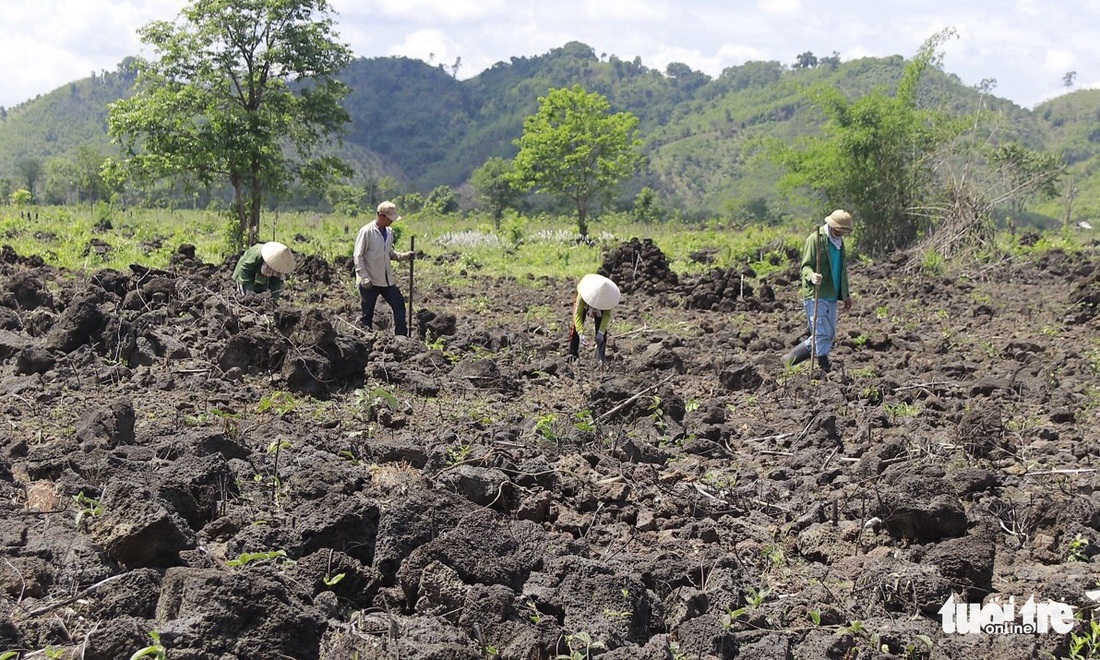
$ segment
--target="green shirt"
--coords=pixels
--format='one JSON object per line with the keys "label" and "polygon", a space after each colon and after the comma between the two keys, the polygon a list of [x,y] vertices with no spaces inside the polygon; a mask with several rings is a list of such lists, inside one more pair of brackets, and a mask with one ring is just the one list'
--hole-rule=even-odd
{"label": "green shirt", "polygon": [[[576,299],[574,310],[574,326],[577,333],[581,334],[584,319],[589,306],[579,294]],[[606,331],[610,323],[611,315],[611,310],[603,310],[600,319],[597,331]]]}
{"label": "green shirt", "polygon": [[265,276],[261,271],[263,260],[261,251],[263,244],[256,244],[246,250],[239,259],[233,273],[233,279],[247,290],[259,293],[269,291],[273,294],[278,294],[283,289],[284,283],[282,278],[275,276]]}
{"label": "green shirt", "polygon": [[[827,228],[823,226],[806,238],[802,252],[801,269],[801,296],[809,300],[815,297],[815,287],[808,278],[815,272],[820,272],[823,278],[818,291],[818,298],[826,300],[848,300],[850,296],[847,269],[845,244],[842,242],[839,250],[830,250],[830,240],[826,234]],[[832,263],[834,258],[837,263]]]}

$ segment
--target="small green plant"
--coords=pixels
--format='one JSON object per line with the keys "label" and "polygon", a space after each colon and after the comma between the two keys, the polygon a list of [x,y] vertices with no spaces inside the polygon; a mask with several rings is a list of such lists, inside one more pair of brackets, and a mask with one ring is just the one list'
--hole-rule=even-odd
{"label": "small green plant", "polygon": [[885,305],[876,307],[875,311],[875,315],[877,319],[882,320],[887,319],[890,315],[889,309]]}
{"label": "small green plant", "polygon": [[862,397],[871,403],[876,405],[882,402],[883,398],[883,395],[880,387],[876,385],[868,385],[862,389]]}
{"label": "small green plant", "polygon": [[945,272],[946,262],[942,254],[933,249],[929,249],[924,253],[921,263],[921,269],[926,275],[933,276],[942,276]]}
{"label": "small green plant", "polygon": [[930,657],[929,656],[934,648],[934,642],[930,636],[922,634],[915,634],[915,642],[907,644],[904,649],[904,658]]}
{"label": "small green plant", "polygon": [[104,514],[104,509],[98,500],[88,496],[82,491],[76,495],[72,496],[73,501],[78,505],[78,511],[75,518],[75,524],[79,527],[85,519],[98,516]]}
{"label": "small green plant", "polygon": [[902,401],[894,403],[888,403],[884,405],[884,408],[889,415],[896,420],[902,418],[915,417],[919,415],[921,409],[919,405]]}
{"label": "small green plant", "polygon": [[253,563],[272,562],[279,563],[285,565],[294,565],[296,562],[287,557],[287,553],[283,550],[275,550],[277,551],[258,552],[254,553],[244,552],[239,555],[236,559],[227,560],[226,565],[233,567],[243,567]]}
{"label": "small green plant", "polygon": [[554,660],[587,660],[592,657],[592,650],[601,650],[606,648],[605,644],[592,638],[590,634],[584,631],[580,631],[565,635],[565,642],[569,653],[556,655]]}
{"label": "small green plant", "polygon": [[364,412],[366,417],[370,421],[376,420],[380,411],[385,409],[394,410],[399,406],[398,398],[383,388],[378,387],[368,390],[361,388],[354,391],[352,401],[355,408]]}
{"label": "small green plant", "polygon": [[0,654],[0,660],[16,660],[21,652],[15,651],[7,651]]}
{"label": "small green plant", "polygon": [[1100,622],[1094,618],[1086,622],[1085,628],[1081,633],[1071,632],[1069,638],[1068,659],[1073,660],[1094,660],[1100,657]]}
{"label": "small green plant", "polygon": [[748,590],[749,591],[747,601],[748,606],[752,609],[758,609],[765,601],[771,592],[770,586],[758,590],[750,586]]}
{"label": "small green plant", "polygon": [[853,620],[846,626],[840,627],[837,632],[839,634],[848,634],[857,635],[865,631],[865,626],[861,620]]}
{"label": "small green plant", "polygon": [[542,619],[542,615],[537,608],[533,601],[528,600],[526,604],[527,608],[532,612],[528,617],[532,624],[538,625]]}
{"label": "small green plant", "polygon": [[573,425],[577,430],[588,433],[593,432],[596,430],[595,420],[594,419],[591,410],[586,409],[574,414],[574,420]]}
{"label": "small green plant", "polygon": [[733,609],[729,607],[726,608],[726,616],[722,627],[727,630],[732,627],[733,622],[748,612],[760,608],[771,593],[770,587],[766,587],[758,589],[749,586],[746,598],[746,604],[739,608]]}
{"label": "small green plant", "polygon": [[155,660],[167,660],[167,649],[161,644],[160,635],[157,631],[151,631],[148,633],[152,643],[131,655],[130,660],[138,660],[142,658],[152,658]]}
{"label": "small green plant", "polygon": [[785,556],[781,546],[777,544],[770,544],[761,551],[763,558],[767,560],[771,566],[777,567],[782,565],[785,559]]}
{"label": "small green plant", "polygon": [[1094,374],[1100,374],[1100,348],[1093,348],[1086,352],[1085,356]]}
{"label": "small green plant", "polygon": [[665,413],[662,407],[662,399],[657,395],[652,395],[647,408],[654,423],[654,427],[663,432],[668,427],[664,417]]}
{"label": "small green plant", "polygon": [[868,336],[864,334],[861,334],[853,339],[853,343],[857,348],[861,348],[865,347],[869,340]]}
{"label": "small green plant", "polygon": [[472,450],[472,446],[468,444],[464,444],[460,445],[447,447],[447,457],[446,462],[447,466],[452,466],[460,464],[466,461]]}
{"label": "small green plant", "polygon": [[323,579],[324,585],[331,587],[336,585],[346,577],[346,573],[339,573],[335,575],[327,574]]}
{"label": "small green plant", "polygon": [[1023,434],[1031,432],[1041,426],[1042,422],[1041,418],[1034,416],[1024,416],[1024,417],[1008,419],[1005,423],[1005,430]]}
{"label": "small green plant", "polygon": [[700,409],[701,404],[699,400],[692,398],[687,401],[685,405],[685,412],[694,412]]}
{"label": "small green plant", "polygon": [[674,642],[669,642],[668,650],[673,660],[690,660],[689,656],[679,647],[679,643]]}
{"label": "small green plant", "polygon": [[437,337],[432,337],[430,332],[426,335],[425,346],[430,350],[437,350],[444,353],[446,343],[445,341],[445,337],[441,335]]}
{"label": "small green plant", "polygon": [[216,408],[210,411],[210,415],[221,420],[224,433],[229,439],[235,439],[240,436],[239,427],[240,414],[232,412],[224,411]]}
{"label": "small green plant", "polygon": [[736,486],[737,482],[737,478],[736,474],[727,474],[716,471],[707,471],[702,478],[702,482],[718,490],[733,490]]}
{"label": "small green plant", "polygon": [[534,428],[535,433],[545,439],[551,441],[557,440],[557,435],[554,429],[554,425],[557,418],[553,413],[546,413],[538,416]]}
{"label": "small green plant", "polygon": [[820,627],[822,618],[821,611],[818,609],[813,609],[808,612],[809,618],[815,627]]}
{"label": "small green plant", "polygon": [[1087,550],[1090,544],[1089,540],[1079,533],[1068,543],[1068,548],[1067,561],[1088,562],[1089,560]]}
{"label": "small green plant", "polygon": [[610,608],[604,608],[603,615],[612,618],[628,618],[632,616],[632,612],[628,610],[614,610]]}
{"label": "small green plant", "polygon": [[293,394],[283,391],[276,391],[262,397],[257,407],[259,413],[264,413],[271,412],[280,416],[286,415],[296,410],[300,405],[300,403]]}

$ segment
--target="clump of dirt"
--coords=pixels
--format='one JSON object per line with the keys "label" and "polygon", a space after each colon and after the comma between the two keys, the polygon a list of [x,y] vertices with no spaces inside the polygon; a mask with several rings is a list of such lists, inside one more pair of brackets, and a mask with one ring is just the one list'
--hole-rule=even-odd
{"label": "clump of dirt", "polygon": [[644,292],[653,294],[668,291],[678,283],[678,276],[670,268],[666,256],[652,240],[632,238],[628,241],[608,250],[598,272],[614,281],[624,293]]}
{"label": "clump of dirt", "polygon": [[586,350],[578,361],[567,360],[565,334],[573,283],[469,276],[417,290],[417,340],[359,327],[348,261],[304,257],[281,299],[237,295],[229,279],[232,262],[205,265],[181,245],[166,268],[68,273],[0,248],[0,482],[0,650],[42,651],[92,660],[127,657],[150,644],[153,630],[172,660],[252,658],[545,658],[968,657],[1027,658],[1068,653],[1069,635],[945,634],[940,613],[944,603],[1054,601],[1091,609],[1100,541],[1100,442],[1095,363],[1095,251],[1013,262],[1011,277],[934,277],[885,265],[852,264],[853,310],[841,313],[831,373],[783,368],[778,357],[804,334],[805,323],[790,267],[769,278],[742,267],[678,279],[654,243],[635,239],[608,250],[601,270],[630,294],[616,310],[605,366]]}

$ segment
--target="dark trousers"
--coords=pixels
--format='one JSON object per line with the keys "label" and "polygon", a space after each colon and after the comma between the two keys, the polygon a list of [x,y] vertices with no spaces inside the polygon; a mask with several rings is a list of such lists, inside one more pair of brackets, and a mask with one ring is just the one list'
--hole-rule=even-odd
{"label": "dark trousers", "polygon": [[[594,318],[594,324],[596,329],[597,347],[597,355],[599,360],[603,361],[605,355],[606,345],[606,334],[600,336],[599,329],[602,319],[602,312],[595,310],[590,310]],[[580,339],[580,335],[577,331],[575,325],[570,325],[569,348],[569,355],[575,358],[579,356]]]}
{"label": "dark trousers", "polygon": [[394,329],[395,335],[408,335],[408,331],[405,310],[405,304],[402,294],[396,285],[383,287],[373,286],[360,286],[361,306],[362,315],[359,322],[367,329],[372,328],[375,307],[377,298],[381,295],[393,310],[394,318]]}

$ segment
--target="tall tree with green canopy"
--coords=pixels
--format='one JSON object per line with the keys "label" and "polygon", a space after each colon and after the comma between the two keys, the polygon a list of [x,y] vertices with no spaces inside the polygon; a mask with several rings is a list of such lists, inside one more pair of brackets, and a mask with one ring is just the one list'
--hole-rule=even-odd
{"label": "tall tree with green canopy", "polygon": [[471,174],[470,183],[481,199],[485,203],[492,215],[495,228],[499,230],[502,217],[505,209],[514,202],[518,194],[511,177],[514,170],[512,162],[500,157],[492,157]]}
{"label": "tall tree with green canopy", "polygon": [[610,103],[600,94],[586,92],[579,84],[570,88],[550,89],[547,95],[539,98],[539,108],[536,114],[525,117],[522,136],[513,142],[520,149],[513,161],[513,177],[521,189],[534,188],[568,198],[576,208],[579,234],[587,236],[590,203],[596,196],[609,193],[619,182],[633,174],[641,162],[641,141],[634,136],[639,119],[628,112],[610,114]]}
{"label": "tall tree with green canopy", "polygon": [[154,21],[139,30],[142,41],[158,53],[154,60],[138,59],[135,95],[110,105],[108,124],[110,136],[125,147],[126,159],[113,165],[118,176],[150,180],[189,172],[204,184],[227,180],[233,191],[233,208],[242,237],[254,242],[265,201],[286,191],[294,180],[317,186],[346,172],[345,164],[322,151],[350,119],[341,104],[349,89],[333,77],[351,60],[349,47],[336,42],[330,8],[326,0],[195,0],[181,11],[178,22]]}
{"label": "tall tree with green canopy", "polygon": [[918,108],[917,89],[922,74],[943,58],[936,49],[955,32],[948,28],[929,38],[906,66],[894,97],[879,89],[853,101],[833,87],[820,88],[814,101],[827,117],[823,134],[776,148],[772,156],[789,171],[780,183],[787,188],[807,187],[823,196],[822,209],[844,208],[852,212],[859,221],[856,225],[860,248],[871,254],[881,254],[913,244],[928,221],[923,209],[933,193],[935,156],[937,149],[963,130],[963,124],[949,119],[943,112]]}

